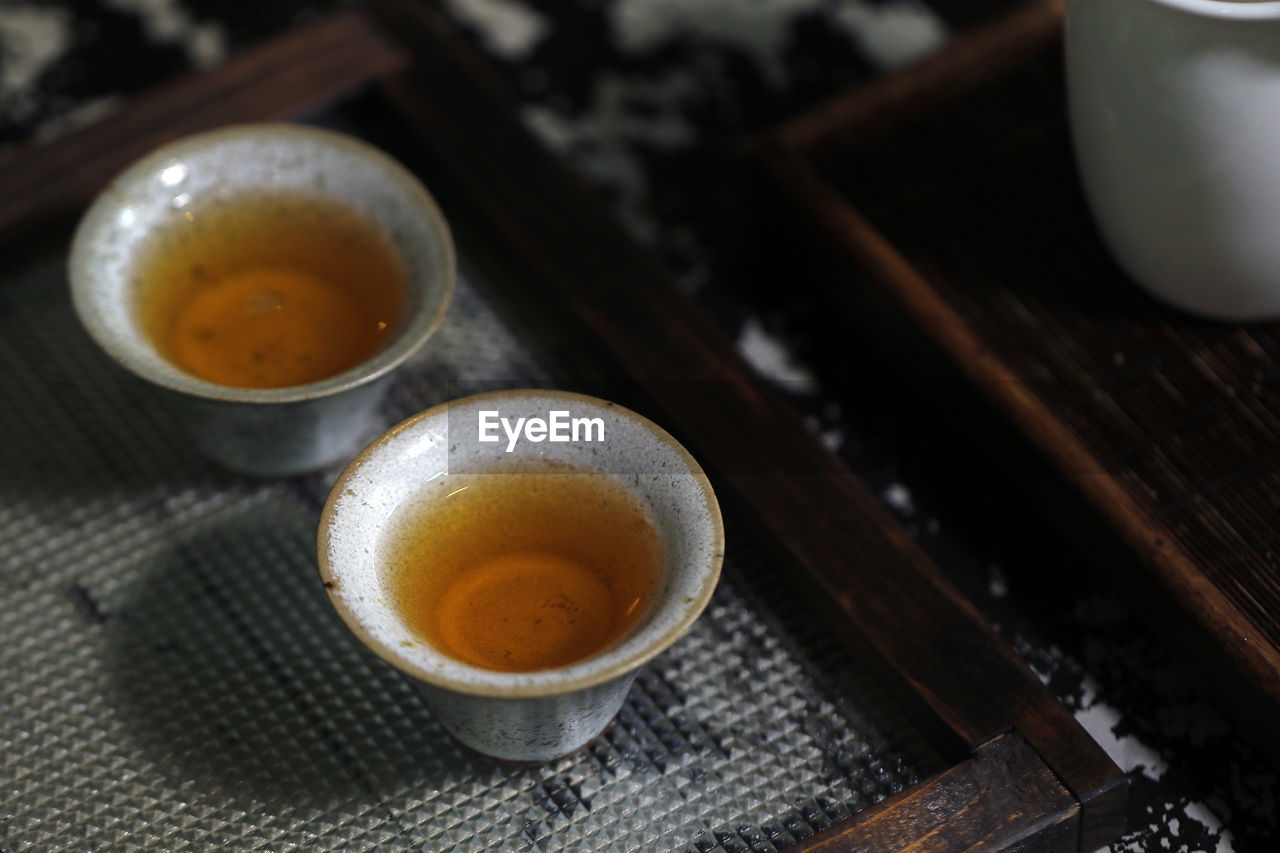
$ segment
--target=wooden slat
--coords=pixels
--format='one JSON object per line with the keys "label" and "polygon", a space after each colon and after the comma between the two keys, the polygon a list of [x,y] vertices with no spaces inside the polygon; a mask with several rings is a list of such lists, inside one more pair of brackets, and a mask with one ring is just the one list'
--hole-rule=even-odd
{"label": "wooden slat", "polygon": [[367,84],[370,80],[405,67],[408,58],[401,47],[359,14],[342,11],[244,53],[213,72],[184,77],[130,101],[110,118],[46,143],[36,143],[6,151],[0,158],[0,240],[21,228],[34,229],[52,218],[72,212],[90,200],[118,171],[160,144],[185,135],[227,124],[298,116]]}
{"label": "wooden slat", "polygon": [[778,393],[752,377],[727,338],[674,288],[662,267],[628,238],[578,176],[539,146],[512,113],[497,106],[465,68],[470,51],[429,7],[392,0],[380,5],[397,33],[416,35],[413,72],[380,83],[390,101],[420,132],[421,142],[550,289],[660,406],[660,421],[674,430],[797,558],[802,569],[794,579],[820,613],[888,678],[895,678],[971,750],[1012,729],[1020,732],[1084,805],[1084,839],[1090,844],[1114,836],[1122,821],[1127,781],[1106,755],[929,561],[863,485],[809,433]]}
{"label": "wooden slat", "polygon": [[850,819],[789,848],[794,853],[935,853],[958,851],[1034,851],[1038,853],[1074,853],[1079,847],[1080,806],[1034,751],[1018,736],[1010,733],[978,748],[972,757],[931,780],[865,809]]}
{"label": "wooden slat", "polygon": [[853,90],[840,93],[802,113],[769,133],[773,142],[785,148],[814,155],[851,145],[870,129],[903,122],[989,80],[992,74],[1018,65],[1040,52],[1046,36],[1060,30],[1065,0],[1041,0],[1015,10],[954,40],[938,53],[895,74],[883,76]]}

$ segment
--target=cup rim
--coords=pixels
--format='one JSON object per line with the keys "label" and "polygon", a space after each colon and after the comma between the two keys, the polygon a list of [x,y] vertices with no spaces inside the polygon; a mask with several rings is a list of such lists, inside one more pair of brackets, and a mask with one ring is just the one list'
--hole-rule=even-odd
{"label": "cup rim", "polygon": [[1229,20],[1267,20],[1280,19],[1280,0],[1264,0],[1264,2],[1232,2],[1232,0],[1146,0],[1150,3],[1205,17]]}
{"label": "cup rim", "polygon": [[[463,695],[510,699],[537,698],[578,692],[631,674],[675,643],[704,612],[720,579],[725,547],[723,520],[713,487],[697,461],[675,438],[649,419],[621,405],[589,395],[551,389],[530,388],[483,392],[438,404],[395,425],[364,448],[343,471],[332,488],[323,508],[317,536],[317,551],[320,577],[329,599],[343,621],[362,643],[386,662],[419,681]],[[341,580],[334,572],[329,560],[331,530],[335,525],[339,498],[346,492],[354,476],[390,441],[423,423],[446,416],[453,405],[506,398],[533,398],[605,406],[648,431],[652,436],[675,453],[694,482],[708,516],[711,546],[706,570],[696,594],[686,604],[680,618],[640,650],[588,674],[554,683],[529,683],[528,677],[576,667],[609,654],[609,650],[565,667],[528,672],[501,672],[459,663],[464,669],[482,674],[486,684],[460,680],[412,664],[396,646],[380,641],[359,619],[354,609],[334,590]]]}
{"label": "cup rim", "polygon": [[[336,131],[292,122],[260,122],[235,124],[187,135],[158,147],[127,166],[102,189],[79,220],[68,257],[68,274],[73,304],[82,326],[103,352],[133,374],[153,384],[191,396],[220,401],[253,404],[294,403],[331,396],[372,383],[396,369],[424,345],[442,323],[455,292],[457,268],[456,251],[450,227],[434,197],[410,170],[385,152],[357,138]],[[402,332],[377,353],[342,372],[314,382],[270,388],[247,388],[216,383],[174,367],[172,371],[155,371],[123,347],[119,347],[94,312],[87,310],[87,277],[81,273],[92,236],[107,225],[118,208],[123,189],[151,176],[160,165],[179,156],[248,137],[290,137],[319,143],[373,163],[405,190],[431,230],[439,233],[444,262],[440,296],[429,316],[411,317]]]}

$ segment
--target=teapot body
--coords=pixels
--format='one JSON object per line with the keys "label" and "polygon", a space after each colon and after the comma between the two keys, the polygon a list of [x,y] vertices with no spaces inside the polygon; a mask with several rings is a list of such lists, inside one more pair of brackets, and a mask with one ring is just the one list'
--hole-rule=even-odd
{"label": "teapot body", "polygon": [[1067,0],[1065,52],[1070,123],[1081,179],[1100,231],[1120,264],[1149,292],[1185,310],[1218,319],[1250,320],[1280,317],[1280,2],[1230,2],[1226,0]]}

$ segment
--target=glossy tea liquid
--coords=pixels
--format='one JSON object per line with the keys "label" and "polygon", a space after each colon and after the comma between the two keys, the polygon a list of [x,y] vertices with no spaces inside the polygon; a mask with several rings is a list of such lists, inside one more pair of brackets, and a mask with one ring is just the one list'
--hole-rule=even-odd
{"label": "glossy tea liquid", "polygon": [[574,473],[569,468],[533,467],[515,472],[451,476],[448,498],[404,511],[393,526],[390,579],[393,600],[413,632],[440,651],[467,664],[493,670],[520,672],[556,668],[587,658],[613,644],[638,622],[654,599],[661,581],[664,552],[647,506],[618,481],[606,475]]}
{"label": "glossy tea liquid", "polygon": [[374,355],[397,329],[408,296],[405,267],[389,238],[370,222],[336,202],[318,196],[264,191],[187,209],[181,219],[159,230],[140,268],[137,312],[143,329],[162,356],[189,373],[218,384],[250,388],[268,388],[307,384],[341,373]]}

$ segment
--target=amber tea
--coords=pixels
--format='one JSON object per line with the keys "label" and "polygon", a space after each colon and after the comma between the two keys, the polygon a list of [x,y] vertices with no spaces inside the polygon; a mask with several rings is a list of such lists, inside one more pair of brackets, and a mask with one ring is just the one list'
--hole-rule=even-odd
{"label": "amber tea", "polygon": [[403,512],[393,529],[389,578],[395,605],[414,633],[446,654],[468,664],[492,670],[522,672],[556,668],[590,657],[623,637],[647,611],[662,581],[663,548],[646,504],[610,475],[580,472],[564,467],[538,466],[510,472],[451,476],[448,497]]}
{"label": "amber tea", "polygon": [[342,372],[373,356],[394,333],[408,301],[405,267],[390,240],[376,225],[335,201],[314,195],[263,191],[190,207],[172,224],[159,229],[140,267],[137,311],[142,328],[162,356],[191,374],[218,384],[249,388],[285,387],[318,381]]}

